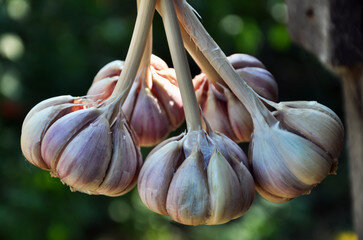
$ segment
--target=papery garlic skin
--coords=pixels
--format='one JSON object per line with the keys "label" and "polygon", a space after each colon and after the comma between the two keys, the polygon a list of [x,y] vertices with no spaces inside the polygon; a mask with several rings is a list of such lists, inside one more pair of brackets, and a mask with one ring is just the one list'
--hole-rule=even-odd
{"label": "papery garlic skin", "polygon": [[[196,92],[198,102],[201,106],[204,114],[213,129],[224,134],[228,137],[237,142],[246,142],[250,140],[250,137],[253,130],[253,124],[250,115],[245,107],[237,98],[229,88],[220,85],[216,85],[203,73],[194,77],[193,81]],[[234,54],[229,57],[230,62],[237,72],[255,92],[263,97],[272,101],[276,101],[278,97],[278,93],[277,84],[271,73],[266,70],[264,65],[260,61],[253,57],[245,54]]]}
{"label": "papery garlic skin", "polygon": [[[152,146],[163,140],[173,130],[180,126],[184,119],[184,112],[182,106],[182,102],[177,83],[174,69],[169,68],[163,60],[152,54],[150,64],[146,69],[139,69],[139,72],[122,107],[123,111],[137,135],[140,146]],[[95,101],[103,101],[110,97],[122,71],[123,61],[114,61],[102,68],[95,78],[93,83],[88,92],[88,96]]]}
{"label": "papery garlic skin", "polygon": [[[311,141],[330,154],[336,162],[342,150],[344,142],[344,127],[338,116],[330,109],[325,106],[314,101],[298,101],[294,102],[282,102],[276,105],[276,112],[274,112],[274,116],[280,121],[283,127]],[[336,166],[334,166],[331,172],[335,171]]]}
{"label": "papery garlic skin", "polygon": [[138,180],[138,189],[141,200],[151,210],[164,215],[168,215],[175,221],[189,225],[199,225],[204,224],[211,225],[222,224],[238,217],[248,210],[254,200],[254,181],[246,165],[248,161],[242,150],[236,152],[237,144],[230,140],[227,143],[225,135],[213,132],[208,135],[204,130],[200,130],[181,135],[170,141],[163,142],[152,151],[146,159]]}
{"label": "papery garlic skin", "polygon": [[49,170],[54,177],[59,177],[63,183],[69,185],[71,189],[91,194],[101,194],[111,196],[117,196],[126,193],[135,186],[139,171],[142,165],[142,160],[135,134],[129,126],[125,116],[114,108],[115,103],[100,107],[94,102],[86,98],[79,98],[68,96],[61,96],[46,100],[38,104],[30,111],[23,124],[21,140],[22,151],[27,160],[42,169]]}

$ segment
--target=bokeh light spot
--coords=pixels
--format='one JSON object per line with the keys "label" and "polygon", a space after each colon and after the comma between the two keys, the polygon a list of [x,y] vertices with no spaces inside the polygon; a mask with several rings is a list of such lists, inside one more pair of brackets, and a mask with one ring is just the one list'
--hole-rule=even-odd
{"label": "bokeh light spot", "polygon": [[291,44],[291,40],[287,29],[285,25],[277,24],[279,25],[272,26],[269,30],[268,34],[268,38],[269,42],[273,48],[280,51],[284,51],[289,48]]}
{"label": "bokeh light spot", "polygon": [[0,92],[5,96],[11,99],[18,99],[21,93],[21,87],[20,83],[19,78],[16,72],[10,71],[4,73],[0,80]]}
{"label": "bokeh light spot", "polygon": [[9,33],[6,33],[0,36],[0,54],[1,54],[11,60],[16,60],[18,59],[23,55],[24,51],[24,46],[22,41],[18,35],[13,34]]}
{"label": "bokeh light spot", "polygon": [[275,3],[277,4],[273,4],[270,10],[272,17],[278,22],[283,23],[287,23],[288,17],[287,12],[287,8],[286,4],[282,3]]}
{"label": "bokeh light spot", "polygon": [[242,31],[243,27],[243,20],[237,15],[227,15],[221,20],[220,25],[223,30],[228,34],[232,35],[236,35],[240,33]]}
{"label": "bokeh light spot", "polygon": [[240,51],[244,52],[248,54],[257,55],[259,49],[263,43],[264,39],[263,40],[263,35],[259,27],[256,22],[252,21],[247,21],[249,22],[245,22],[243,29],[243,30],[238,36],[236,44],[238,47],[238,51]]}
{"label": "bokeh light spot", "polygon": [[29,13],[30,7],[27,1],[25,0],[10,0],[7,6],[7,10],[9,17],[15,20],[19,20],[22,19]]}

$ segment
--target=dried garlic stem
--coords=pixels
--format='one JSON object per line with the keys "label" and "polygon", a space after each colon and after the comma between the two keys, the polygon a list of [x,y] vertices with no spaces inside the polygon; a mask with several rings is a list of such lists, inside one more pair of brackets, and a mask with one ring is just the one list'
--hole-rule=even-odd
{"label": "dried garlic stem", "polygon": [[144,51],[148,37],[149,36],[156,4],[156,0],[141,0],[139,9],[129,49],[125,61],[123,70],[112,94],[111,97],[115,98],[121,94],[125,96],[120,100],[121,105],[126,98],[134,80],[136,76]]}
{"label": "dried garlic stem", "polygon": [[276,123],[277,121],[271,114],[254,92],[245,82],[232,66],[223,52],[217,44],[204,28],[195,14],[191,6],[184,0],[175,0],[175,4],[178,16],[180,22],[201,52],[222,78],[242,103],[244,104],[251,115],[255,124],[266,124],[272,125]]}
{"label": "dried garlic stem", "polygon": [[166,34],[171,55],[175,69],[183,103],[186,119],[188,126],[189,131],[197,130],[201,129],[201,125],[200,114],[191,78],[191,74],[190,72],[184,47],[177,17],[174,4],[172,0],[160,0],[160,6],[163,13],[163,21]]}
{"label": "dried garlic stem", "polygon": [[198,48],[194,42],[186,31],[182,25],[180,25],[181,32],[183,39],[184,45],[187,50],[199,67],[206,75],[208,78],[208,80],[214,83],[219,83],[215,85],[218,87],[218,84],[225,86],[225,84],[222,79],[218,73],[209,62]]}

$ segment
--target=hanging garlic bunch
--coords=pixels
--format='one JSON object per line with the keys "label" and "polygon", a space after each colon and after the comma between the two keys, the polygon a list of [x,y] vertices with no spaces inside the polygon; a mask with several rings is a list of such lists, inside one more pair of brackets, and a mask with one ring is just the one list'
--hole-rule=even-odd
{"label": "hanging garlic bunch", "polygon": [[254,128],[250,146],[249,159],[257,191],[265,198],[274,202],[283,202],[309,192],[329,174],[335,171],[339,154],[342,147],[343,127],[338,117],[329,109],[317,103],[295,102],[270,104],[278,110],[274,116],[260,100],[260,96],[247,85],[242,76],[238,74],[219,47],[204,29],[190,6],[183,0],[175,1],[180,23],[191,40],[198,48],[209,68],[217,72],[236,96],[245,106],[252,117]]}
{"label": "hanging garlic bunch", "polygon": [[133,131],[121,110],[121,105],[130,89],[132,81],[136,75],[138,64],[140,62],[150,28],[156,2],[152,0],[143,0],[143,11],[139,12],[127,57],[125,63],[125,68],[111,96],[107,101],[95,102],[87,98],[77,98],[69,96],[60,96],[43,101],[34,107],[25,118],[22,129],[21,142],[22,151],[27,160],[39,167],[50,171],[52,175],[59,178],[72,189],[90,194],[101,194],[111,196],[122,195],[134,187],[142,164],[141,153]]}
{"label": "hanging garlic bunch", "polygon": [[[149,39],[139,70],[129,94],[122,108],[127,118],[130,122],[136,133],[141,146],[152,146],[166,138],[169,133],[179,127],[184,120],[184,115],[182,103],[177,83],[174,69],[170,68],[163,60],[156,56],[151,54],[151,33]],[[97,74],[94,79],[93,83],[87,94],[95,101],[102,101],[108,98],[111,94],[118,80],[124,66],[122,61],[117,60],[110,63],[103,67]]]}
{"label": "hanging garlic bunch", "polygon": [[[222,133],[237,142],[245,142],[249,141],[253,128],[252,120],[247,110],[228,87],[218,84],[218,75],[215,76],[211,73],[207,74],[203,72],[195,77],[193,80],[197,96],[198,102],[201,106],[204,114],[209,121],[211,126],[214,130]],[[248,85],[260,95],[265,98],[276,102],[278,96],[277,85],[271,73],[266,70],[264,65],[258,60],[250,55],[242,54],[233,54],[228,59],[239,75],[245,80]]]}
{"label": "hanging garlic bunch", "polygon": [[160,214],[169,215],[173,220],[183,224],[194,225],[206,224],[210,225],[221,224],[241,216],[252,204],[254,197],[254,184],[253,179],[248,169],[248,162],[246,156],[237,144],[222,134],[216,133],[209,128],[207,132],[202,130],[198,108],[185,53],[173,4],[170,0],[161,0],[160,4],[164,14],[163,19],[166,33],[182,96],[188,127],[188,133],[172,138],[161,143],[149,154],[141,171],[138,182],[138,190],[142,201],[150,209]]}

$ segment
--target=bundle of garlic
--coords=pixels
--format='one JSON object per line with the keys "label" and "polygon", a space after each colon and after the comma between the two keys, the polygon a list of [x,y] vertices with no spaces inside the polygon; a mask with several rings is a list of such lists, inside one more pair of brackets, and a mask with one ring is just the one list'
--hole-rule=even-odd
{"label": "bundle of garlic", "polygon": [[[140,146],[153,146],[166,138],[169,133],[179,127],[184,120],[184,115],[182,103],[174,69],[170,68],[163,60],[156,56],[151,54],[151,33],[146,47],[136,78],[124,103],[122,109],[137,135]],[[122,61],[116,60],[103,67],[97,74],[87,94],[95,101],[103,101],[110,97],[118,80],[124,65]]]}
{"label": "bundle of garlic", "polygon": [[[30,163],[49,171],[72,189],[92,194],[102,194],[110,196],[122,195],[133,188],[138,177],[138,189],[142,202],[153,211],[170,217],[175,221],[188,225],[221,224],[242,216],[250,207],[254,199],[254,188],[264,197],[273,202],[284,202],[309,192],[329,174],[336,173],[337,160],[343,145],[344,130],[341,122],[334,112],[319,103],[302,101],[277,103],[277,86],[275,80],[262,63],[253,57],[241,54],[233,55],[228,59],[202,26],[192,9],[184,0],[150,0],[141,0],[134,31],[125,62],[115,61],[108,64],[98,72],[85,98],[62,96],[42,101],[30,111],[23,124],[21,141],[22,151]],[[151,54],[151,24],[155,8],[161,13],[175,70],[169,68],[165,62]],[[137,137],[143,146],[151,146],[161,141],[185,119],[187,123],[187,132],[159,143],[148,156],[143,166]],[[204,73],[195,78],[193,83],[183,44]],[[236,143],[250,140],[249,160]],[[198,101],[204,113],[202,124]],[[277,110],[271,113],[266,105]]]}
{"label": "bundle of garlic", "polygon": [[27,160],[36,166],[50,171],[53,176],[60,178],[62,182],[70,186],[72,190],[76,190],[90,194],[101,194],[111,196],[117,196],[126,193],[135,186],[142,163],[141,153],[134,132],[122,112],[121,107],[131,87],[144,51],[154,12],[156,1],[146,0],[142,2],[142,7],[138,14],[132,39],[125,63],[125,68],[109,99],[101,102],[94,102],[90,97],[80,98],[68,96],[55,97],[44,101],[35,106],[28,114],[22,126],[21,145],[22,151]]}
{"label": "bundle of garlic", "polygon": [[[283,202],[309,192],[329,174],[334,173],[337,165],[337,159],[342,148],[344,131],[341,121],[330,109],[314,102],[294,102],[275,104],[270,101],[264,100],[278,110],[274,116],[261,101],[259,95],[247,85],[242,76],[237,73],[223,52],[202,26],[192,9],[185,0],[174,0],[179,20],[185,35],[184,40],[192,56],[201,56],[200,65],[209,70],[215,71],[244,105],[252,117],[254,128],[250,146],[249,157],[257,191],[265,198],[274,202]],[[197,50],[192,47],[193,43]]]}

